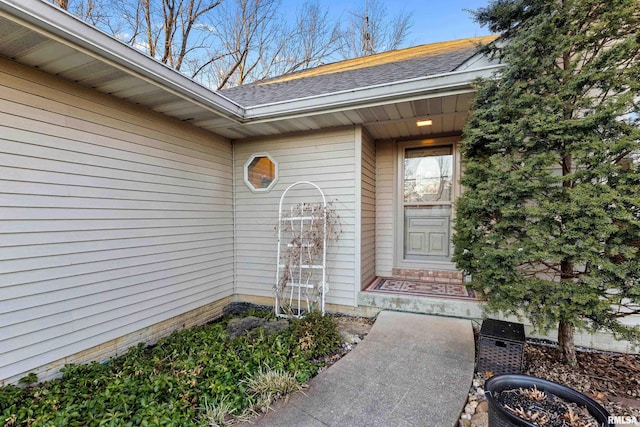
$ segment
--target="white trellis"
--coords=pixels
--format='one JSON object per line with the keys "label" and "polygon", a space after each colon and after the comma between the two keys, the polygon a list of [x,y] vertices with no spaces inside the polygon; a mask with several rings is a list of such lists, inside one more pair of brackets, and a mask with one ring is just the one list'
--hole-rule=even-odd
{"label": "white trellis", "polygon": [[[299,317],[310,310],[319,309],[324,315],[325,297],[327,291],[326,262],[327,227],[327,204],[325,196],[320,187],[310,181],[299,181],[287,187],[280,198],[278,223],[277,266],[275,309],[277,317]],[[298,203],[288,203],[289,209],[283,207],[288,191],[299,186],[310,186],[316,189],[321,197],[321,202],[317,203],[302,202]]]}

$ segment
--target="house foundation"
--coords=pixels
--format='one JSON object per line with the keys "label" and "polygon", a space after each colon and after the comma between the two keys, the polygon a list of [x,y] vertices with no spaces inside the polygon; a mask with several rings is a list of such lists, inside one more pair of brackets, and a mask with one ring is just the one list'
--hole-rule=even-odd
{"label": "house foundation", "polygon": [[[30,371],[38,375],[38,381],[47,381],[61,376],[61,368],[68,364],[80,364],[92,362],[104,363],[113,357],[119,356],[127,352],[129,348],[140,343],[151,345],[155,343],[160,339],[169,335],[175,331],[186,329],[212,321],[222,316],[224,309],[232,302],[232,297],[230,296],[166,320],[106,342],[69,356],[52,362]],[[27,372],[4,379],[0,382],[0,386],[17,383]]]}

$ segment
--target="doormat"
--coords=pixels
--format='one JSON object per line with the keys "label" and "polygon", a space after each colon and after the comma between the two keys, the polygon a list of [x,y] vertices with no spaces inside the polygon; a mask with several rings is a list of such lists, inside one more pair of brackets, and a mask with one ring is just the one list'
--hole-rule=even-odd
{"label": "doormat", "polygon": [[456,299],[465,299],[476,300],[478,299],[474,291],[460,284],[452,284],[392,278],[378,277],[364,290],[369,291],[393,294],[401,294],[432,297]]}

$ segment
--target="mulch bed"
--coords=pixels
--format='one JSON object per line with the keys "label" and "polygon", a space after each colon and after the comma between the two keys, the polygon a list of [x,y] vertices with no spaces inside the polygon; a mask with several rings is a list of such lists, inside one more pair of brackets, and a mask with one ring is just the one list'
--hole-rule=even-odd
{"label": "mulch bed", "polygon": [[[640,355],[577,349],[578,366],[572,368],[561,362],[560,352],[552,343],[542,340],[530,340],[525,344],[523,374],[534,376],[561,384],[585,394],[600,404],[613,416],[634,418],[640,420]],[[463,427],[488,425],[487,409],[484,386],[487,376],[481,372],[475,374],[469,393],[468,402],[457,425]],[[479,335],[479,328],[474,328],[477,347]],[[511,402],[515,410],[519,409],[518,402]],[[576,416],[578,409],[572,407],[572,411]],[[532,416],[537,412],[528,408]],[[589,425],[589,416],[583,425]],[[584,427],[576,421],[573,425]],[[569,422],[566,426],[573,426]],[[552,424],[543,424],[548,427]]]}
{"label": "mulch bed", "polygon": [[560,362],[560,352],[556,348],[547,346],[527,344],[525,348],[525,366],[524,373],[559,383],[565,385],[591,397],[606,408],[612,415],[640,417],[640,355],[624,354],[607,352],[581,351],[577,352],[578,366],[572,369]]}

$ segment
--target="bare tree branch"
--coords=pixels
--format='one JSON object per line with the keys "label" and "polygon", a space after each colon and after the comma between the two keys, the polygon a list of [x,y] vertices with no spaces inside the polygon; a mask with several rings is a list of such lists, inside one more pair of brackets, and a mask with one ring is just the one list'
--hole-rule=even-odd
{"label": "bare tree branch", "polygon": [[51,3],[61,8],[61,9],[68,10],[69,7],[68,0],[51,0]]}
{"label": "bare tree branch", "polygon": [[[114,2],[107,0],[49,0],[54,4],[69,11],[82,19],[177,70],[212,87],[221,88],[239,85],[320,65],[341,55],[345,58],[397,48],[405,41],[412,23],[408,14],[402,13],[390,19],[380,0],[363,0],[362,7],[353,11],[349,27],[345,30],[340,22],[330,22],[327,8],[322,8],[317,0],[306,0],[297,11],[294,22],[287,22],[281,12],[280,0],[122,0]],[[366,46],[361,45],[367,39]]]}
{"label": "bare tree branch", "polygon": [[360,6],[349,11],[351,16],[342,35],[343,42],[340,51],[344,59],[369,55],[399,48],[409,35],[412,26],[411,15],[403,11],[390,20],[385,6],[378,0],[363,0]]}

